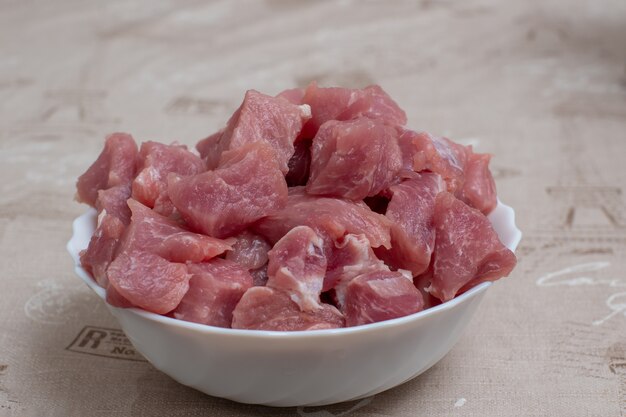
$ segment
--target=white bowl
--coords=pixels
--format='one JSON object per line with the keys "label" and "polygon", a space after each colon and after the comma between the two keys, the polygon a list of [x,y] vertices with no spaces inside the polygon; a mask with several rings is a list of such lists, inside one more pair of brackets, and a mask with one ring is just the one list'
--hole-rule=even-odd
{"label": "white bowl", "polygon": [[[401,384],[421,374],[445,356],[459,338],[491,283],[487,281],[452,300],[427,310],[397,319],[350,328],[310,331],[286,332],[226,329],[177,320],[135,308],[123,309],[107,305],[137,350],[158,369],[180,382],[210,395],[240,402],[276,406],[316,406],[352,400],[373,395]],[[66,247],[74,260],[76,273],[97,294],[104,300],[105,292],[80,265],[79,252],[87,246],[95,227],[96,212],[92,209],[73,221],[73,235]],[[521,231],[516,227],[513,209],[499,202],[498,207],[488,216],[503,244],[514,252],[521,238]]]}

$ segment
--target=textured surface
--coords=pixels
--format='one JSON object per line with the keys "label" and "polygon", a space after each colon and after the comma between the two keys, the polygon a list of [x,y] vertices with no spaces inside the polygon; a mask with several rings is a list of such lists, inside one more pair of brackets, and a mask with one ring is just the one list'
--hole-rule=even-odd
{"label": "textured surface", "polygon": [[[243,7],[227,2],[157,1],[148,3],[113,1],[104,5],[67,0],[35,3],[8,0],[0,5],[0,190],[0,318],[0,416],[159,415],[176,415],[323,416],[341,415],[444,416],[626,416],[626,211],[624,155],[626,151],[626,5],[622,0],[569,2],[562,0],[520,2],[468,1],[329,2],[250,1]],[[189,145],[222,127],[249,87],[272,94],[291,86],[304,86],[313,78],[326,85],[360,86],[379,82],[406,111],[411,126],[475,144],[478,150],[495,154],[492,163],[501,200],[515,207],[525,237],[518,251],[520,262],[512,276],[491,287],[465,335],[446,358],[418,379],[372,398],[330,407],[275,409],[242,405],[207,397],[164,376],[137,356],[101,302],[74,275],[64,245],[70,235],[71,220],[85,209],[72,201],[74,179],[97,157],[105,134],[115,130],[129,131],[139,140],[178,140]]]}

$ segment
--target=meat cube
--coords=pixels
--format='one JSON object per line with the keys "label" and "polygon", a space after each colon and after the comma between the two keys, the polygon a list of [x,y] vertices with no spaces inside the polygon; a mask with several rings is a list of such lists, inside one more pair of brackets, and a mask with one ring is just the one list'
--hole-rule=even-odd
{"label": "meat cube", "polygon": [[308,104],[311,108],[311,118],[304,126],[301,136],[305,138],[313,138],[322,124],[330,120],[349,120],[361,117],[366,117],[379,120],[390,125],[406,125],[406,115],[381,87],[376,85],[367,87],[363,89],[351,89],[335,87],[329,88],[320,88],[314,81],[306,88],[302,102]]}
{"label": "meat cube", "polygon": [[320,296],[326,271],[327,262],[324,252],[324,241],[316,234],[314,230],[306,226],[298,226],[289,231],[284,237],[279,240],[269,252],[268,277],[267,286],[288,293],[293,301],[299,306],[302,311],[312,311],[320,308]]}
{"label": "meat cube", "polygon": [[488,215],[497,205],[496,188],[495,182],[488,166],[492,155],[486,154],[474,153],[470,153],[464,170],[465,178],[464,184],[460,191],[455,195],[460,199],[470,206],[475,208]]}
{"label": "meat cube", "polygon": [[243,102],[230,119],[221,135],[212,135],[197,145],[203,157],[208,157],[207,164],[210,169],[216,168],[210,164],[218,160],[223,151],[236,149],[247,144],[258,142],[266,143],[272,148],[276,155],[280,170],[286,175],[288,171],[288,162],[294,152],[293,143],[300,132],[304,123],[310,118],[310,109],[308,105],[296,105],[281,97],[273,97],[262,94],[254,90],[249,90],[245,96]]}
{"label": "meat cube", "polygon": [[139,251],[122,252],[109,266],[107,273],[109,284],[113,286],[116,292],[135,306],[159,314],[165,314],[176,308],[189,288],[189,280],[191,276],[187,271],[187,267],[180,263],[173,263],[151,253]]}
{"label": "meat cube", "polygon": [[272,150],[264,143],[252,143],[222,154],[220,168],[190,177],[181,177],[172,173],[168,178],[168,193],[174,205],[184,218],[193,228],[211,236],[221,238],[234,235],[242,231],[258,219],[267,216],[284,207],[287,201],[287,186],[284,178],[278,167]]}
{"label": "meat cube", "polygon": [[[151,208],[156,208],[157,212],[166,212],[160,214],[166,214],[168,210],[167,183],[167,174],[172,172],[183,176],[197,175],[205,170],[204,163],[201,158],[187,150],[186,146],[180,145],[167,145],[149,141],[141,144],[138,161],[138,173],[132,184],[132,198]],[[159,206],[155,205],[159,199]]]}
{"label": "meat cube", "polygon": [[246,291],[233,312],[232,327],[236,329],[268,330],[275,331],[292,331],[315,330],[339,328],[344,326],[344,317],[335,307],[321,302],[320,308],[310,311],[301,311],[300,307],[293,301],[288,293],[268,287],[252,287]]}
{"label": "meat cube", "polygon": [[311,151],[312,157],[310,177],[305,190],[310,194],[338,196],[354,200],[360,200],[377,194],[388,187],[402,166],[402,158],[396,135],[397,130],[378,121],[363,117],[348,121],[328,121],[322,125],[314,139]]}
{"label": "meat cube", "polygon": [[445,185],[438,174],[424,172],[393,186],[389,190],[392,196],[387,208],[386,215],[393,223],[391,230],[391,238],[392,248],[388,250],[380,248],[375,251],[378,256],[395,269],[407,269],[415,276],[425,271],[428,267],[435,242],[435,230],[433,220],[435,205],[435,198],[438,193],[445,190]]}
{"label": "meat cube", "polygon": [[305,90],[301,88],[296,88],[292,89],[288,89],[283,91],[279,93],[276,97],[281,97],[285,99],[294,104],[298,105],[303,104],[303,100],[305,92]]}
{"label": "meat cube", "polygon": [[132,212],[131,224],[126,232],[119,251],[145,251],[155,254],[173,262],[199,262],[206,261],[229,250],[234,242],[233,239],[223,240],[200,234],[194,233],[184,229],[176,222],[157,213],[133,199],[129,199],[128,204]]}
{"label": "meat cube", "polygon": [[80,261],[82,266],[92,275],[95,280],[101,287],[106,288],[108,284],[106,272],[109,265],[116,256],[120,241],[126,228],[122,221],[117,217],[106,213],[106,211],[102,211],[98,217],[98,221],[96,229],[90,240],[88,248],[80,253]]}
{"label": "meat cube", "polygon": [[390,247],[390,232],[391,222],[385,216],[372,212],[365,203],[337,198],[311,196],[305,193],[304,187],[293,187],[289,189],[289,194],[286,206],[262,219],[254,225],[255,231],[267,238],[271,243],[275,243],[290,230],[296,226],[305,225],[311,227],[327,241],[331,243],[347,234],[364,234],[373,247]]}
{"label": "meat cube", "polygon": [[131,191],[130,184],[122,184],[106,189],[99,190],[95,205],[98,213],[106,212],[107,215],[112,215],[120,220],[124,225],[128,225],[130,222],[131,213],[127,203],[128,198],[130,197]]}
{"label": "meat cube", "polygon": [[514,254],[502,244],[487,218],[479,211],[470,207],[447,192],[443,192],[436,196],[434,221],[436,233],[435,248],[433,254],[433,268],[431,284],[427,289],[432,295],[445,302],[455,297],[458,293],[466,290],[484,281],[492,281],[508,275],[516,264],[516,259]]}
{"label": "meat cube", "polygon": [[412,280],[400,272],[384,271],[376,271],[360,275],[349,282],[346,289],[344,313],[346,321],[346,326],[355,326],[383,321],[404,316],[418,312],[423,309],[423,299],[421,294],[413,284]]}
{"label": "meat cube", "polygon": [[77,180],[77,190],[76,199],[95,208],[99,190],[105,190],[118,185],[130,184],[134,178],[136,167],[136,161],[138,152],[136,143],[130,135],[123,133],[115,133],[110,135],[106,138],[105,145],[103,150],[95,162]]}
{"label": "meat cube", "polygon": [[173,313],[175,318],[179,319],[213,326],[230,328],[232,321],[232,312],[246,290],[252,286],[253,282],[252,277],[248,271],[235,263],[224,259],[217,258],[207,262],[187,265],[188,272],[192,275],[189,282],[189,289]]}
{"label": "meat cube", "polygon": [[248,270],[255,270],[264,266],[268,261],[268,252],[272,246],[260,235],[247,231],[245,231],[234,237],[235,241],[232,245],[232,249],[226,253],[226,259],[236,263]]}

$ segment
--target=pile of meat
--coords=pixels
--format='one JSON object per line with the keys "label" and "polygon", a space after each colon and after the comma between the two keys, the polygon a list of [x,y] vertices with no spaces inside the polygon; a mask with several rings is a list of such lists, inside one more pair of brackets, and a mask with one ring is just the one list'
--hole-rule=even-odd
{"label": "pile of meat", "polygon": [[130,135],[118,132],[107,137],[102,154],[77,181],[77,199],[98,209],[97,227],[87,249],[81,253],[81,263],[107,291],[107,302],[118,307],[137,307],[159,314],[208,325],[233,328],[295,331],[355,326],[404,316],[446,301],[484,281],[492,281],[509,274],[517,261],[513,253],[502,245],[485,215],[496,206],[496,188],[488,166],[490,157],[441,137],[406,129],[406,115],[378,85],[362,89],[322,88],[313,83],[305,89],[287,90],[274,97],[250,90],[223,129],[197,143],[197,153],[181,145],[144,142],[139,148]]}

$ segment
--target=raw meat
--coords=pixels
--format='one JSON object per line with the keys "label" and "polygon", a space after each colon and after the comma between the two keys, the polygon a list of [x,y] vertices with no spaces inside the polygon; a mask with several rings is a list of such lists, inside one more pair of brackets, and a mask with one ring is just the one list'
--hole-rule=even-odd
{"label": "raw meat", "polygon": [[346,326],[355,326],[383,321],[408,315],[421,311],[424,305],[422,295],[414,285],[410,278],[399,272],[376,271],[360,275],[349,282],[346,289],[344,313],[346,321]]}
{"label": "raw meat", "polygon": [[238,329],[266,330],[277,331],[295,331],[339,328],[344,326],[344,317],[335,307],[328,304],[321,303],[318,309],[311,311],[301,311],[298,305],[291,299],[289,294],[272,288],[264,287],[252,287],[246,291],[233,312],[233,318],[232,327]]}
{"label": "raw meat", "polygon": [[136,143],[130,135],[123,133],[115,133],[108,136],[105,141],[105,145],[103,150],[95,162],[88,168],[86,172],[79,177],[76,184],[77,190],[76,199],[93,207],[95,206],[99,190],[105,190],[114,186],[128,184],[132,181],[135,174],[137,156],[138,152]]}
{"label": "raw meat", "polygon": [[219,145],[219,141],[221,137],[225,130],[225,128],[199,141],[195,146],[201,157],[205,162],[206,166],[211,169],[215,168],[218,165],[222,150]]}
{"label": "raw meat", "polygon": [[455,143],[446,138],[433,136],[423,132],[419,133],[403,129],[399,139],[399,143],[403,156],[403,168],[417,172],[427,170],[437,173],[443,178],[447,185],[447,190],[453,193],[462,188],[464,181],[464,170],[468,155],[471,151],[469,148]]}
{"label": "raw meat", "polygon": [[321,126],[313,141],[311,151],[312,159],[309,180],[305,190],[310,194],[338,196],[354,200],[361,200],[366,197],[375,195],[388,187],[402,165],[402,158],[396,135],[396,130],[380,121],[363,117],[348,121],[328,121]]}
{"label": "raw meat", "polygon": [[335,243],[334,248],[328,262],[328,269],[324,281],[323,291],[334,290],[334,299],[339,307],[343,308],[345,304],[345,294],[347,285],[356,277],[364,273],[377,271],[390,272],[389,267],[376,257],[372,249],[369,241],[365,235],[360,235],[348,234],[341,240]]}
{"label": "raw meat", "polygon": [[149,207],[155,208],[155,203],[159,200],[157,211],[167,211],[167,177],[167,173],[176,173],[182,176],[188,176],[198,174],[205,170],[204,162],[196,155],[188,151],[185,145],[167,145],[149,141],[141,144],[138,161],[138,173],[132,184],[132,198]]}
{"label": "raw meat", "polygon": [[243,102],[230,119],[226,127],[220,136],[212,135],[196,146],[204,157],[209,156],[206,163],[210,169],[216,167],[211,165],[223,151],[236,149],[244,145],[257,142],[266,143],[274,150],[279,166],[284,175],[288,173],[288,162],[294,152],[293,143],[300,132],[304,123],[310,118],[310,109],[308,105],[296,105],[281,97],[273,97],[262,94],[254,90],[248,90],[245,96]]}
{"label": "raw meat", "polygon": [[261,236],[249,231],[245,231],[235,237],[236,241],[232,246],[232,250],[228,251],[225,258],[242,266],[248,270],[255,270],[264,266],[268,261],[268,251],[271,249],[271,245]]}
{"label": "raw meat", "polygon": [[348,120],[360,117],[367,117],[373,119],[378,119],[390,125],[404,125],[406,121],[406,113],[378,86],[370,86],[360,90],[335,87],[327,88],[320,88],[314,81],[306,89],[302,101],[310,106],[312,118],[304,125],[301,135],[304,138],[313,138],[322,124],[330,120]]}
{"label": "raw meat", "polygon": [[296,88],[292,89],[288,89],[283,91],[279,93],[276,97],[281,97],[286,99],[290,102],[298,105],[303,104],[303,100],[305,92],[305,90],[300,88]]}
{"label": "raw meat", "polygon": [[290,230],[296,226],[305,225],[311,227],[326,240],[332,241],[340,238],[349,233],[356,234],[364,234],[368,239],[372,247],[390,247],[390,232],[391,222],[385,216],[372,212],[366,204],[338,198],[309,196],[305,192],[303,187],[291,187],[289,191],[289,195],[286,206],[280,210],[269,215],[256,223],[254,227],[257,232],[267,238],[271,243],[275,243]]}
{"label": "raw meat", "polygon": [[181,214],[184,220],[195,229],[211,236],[221,238],[234,235],[242,231],[255,221],[283,208],[287,202],[287,186],[284,178],[276,163],[273,150],[263,143],[252,143],[224,153],[221,159],[220,168],[190,177],[182,177],[171,173],[168,178],[168,193],[174,205]]}
{"label": "raw meat", "polygon": [[415,174],[415,178],[408,179],[390,188],[392,196],[387,208],[386,215],[393,223],[391,230],[391,238],[392,248],[388,250],[380,248],[376,252],[378,256],[395,269],[407,269],[415,276],[425,271],[428,267],[435,242],[435,230],[433,222],[435,207],[435,198],[438,193],[445,190],[445,185],[438,174],[425,172],[421,174]]}
{"label": "raw meat", "polygon": [[[111,305],[115,307],[122,308],[131,308],[135,306],[120,294],[117,291],[113,285],[107,285],[106,290],[106,302]],[[107,281],[108,283],[108,278]]]}
{"label": "raw meat", "polygon": [[442,301],[447,301],[455,297],[459,292],[485,281],[492,281],[508,275],[516,264],[515,255],[500,242],[488,219],[479,211],[470,207],[447,192],[442,192],[436,197],[434,222],[436,231],[435,249],[433,255],[433,270],[430,287],[426,290]]}
{"label": "raw meat", "polygon": [[189,283],[189,289],[173,313],[175,318],[188,321],[220,327],[231,327],[233,310],[247,289],[251,287],[253,283],[252,277],[247,270],[235,263],[224,259],[217,258],[208,262],[188,265],[187,269],[191,276]]}
{"label": "raw meat", "polygon": [[290,294],[291,299],[299,306],[302,311],[313,311],[320,308],[320,296],[326,271],[327,262],[324,252],[324,240],[316,234],[314,230],[306,226],[298,226],[289,231],[284,237],[279,240],[269,252],[268,277],[267,286]]}
{"label": "raw meat", "polygon": [[209,260],[232,248],[233,239],[223,240],[200,234],[194,233],[184,229],[174,221],[160,215],[137,201],[129,199],[128,204],[132,212],[132,219],[121,245],[121,251],[144,251],[152,253],[173,262],[200,262]]}
{"label": "raw meat", "polygon": [[159,314],[164,314],[170,312],[178,305],[188,289],[190,276],[185,265],[180,263],[173,263],[151,253],[139,251],[121,253],[109,266],[107,273],[109,282],[121,296],[137,307]]}
{"label": "raw meat", "polygon": [[80,258],[81,264],[87,271],[91,273],[97,283],[105,289],[108,284],[108,280],[106,274],[106,270],[115,257],[122,236],[126,227],[118,217],[108,214],[103,210],[98,217],[98,221],[96,229],[90,240],[88,248],[80,253]]}
{"label": "raw meat", "polygon": [[261,267],[254,270],[251,270],[250,273],[252,275],[253,279],[253,285],[256,286],[265,286],[268,280],[268,266],[266,263],[265,265]]}
{"label": "raw meat", "polygon": [[488,167],[492,155],[486,154],[474,153],[470,153],[464,170],[465,180],[463,187],[457,195],[462,201],[486,214],[490,213],[497,206],[496,188],[494,179]]}
{"label": "raw meat", "polygon": [[130,197],[131,191],[130,184],[122,184],[106,189],[99,190],[95,205],[96,209],[100,213],[106,212],[107,215],[112,215],[121,221],[124,225],[128,225],[130,222],[131,213],[127,203],[128,198]]}

